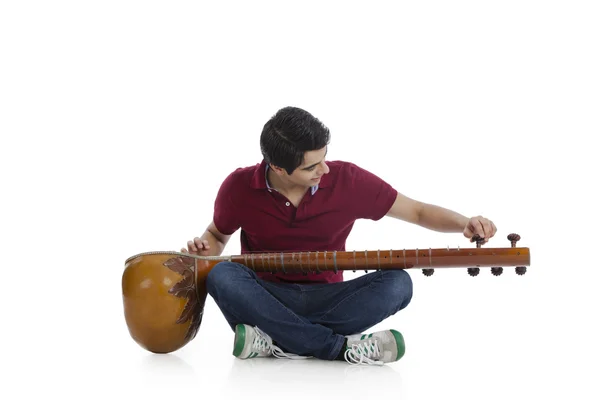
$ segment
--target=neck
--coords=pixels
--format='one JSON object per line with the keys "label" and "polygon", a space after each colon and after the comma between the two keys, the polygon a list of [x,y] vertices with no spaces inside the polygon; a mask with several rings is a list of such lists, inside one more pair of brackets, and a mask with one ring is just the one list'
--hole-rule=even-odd
{"label": "neck", "polygon": [[283,194],[294,194],[307,192],[308,188],[290,183],[286,182],[270,169],[268,169],[267,174],[267,179],[269,183],[269,186],[275,189],[279,192]]}

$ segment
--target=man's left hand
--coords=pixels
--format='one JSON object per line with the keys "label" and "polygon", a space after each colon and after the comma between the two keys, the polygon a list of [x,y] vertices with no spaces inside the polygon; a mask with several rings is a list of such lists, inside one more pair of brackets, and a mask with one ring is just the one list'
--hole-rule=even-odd
{"label": "man's left hand", "polygon": [[480,216],[470,218],[467,224],[464,229],[463,233],[466,238],[471,239],[476,234],[480,236],[483,240],[482,244],[487,243],[489,239],[495,235],[497,229],[493,222],[488,219]]}

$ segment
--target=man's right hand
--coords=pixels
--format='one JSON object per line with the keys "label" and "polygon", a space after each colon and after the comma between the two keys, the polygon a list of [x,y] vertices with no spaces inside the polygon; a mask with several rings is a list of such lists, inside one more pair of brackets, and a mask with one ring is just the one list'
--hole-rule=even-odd
{"label": "man's right hand", "polygon": [[188,253],[201,256],[207,256],[211,254],[209,254],[210,246],[208,240],[202,240],[197,237],[191,240],[187,242],[188,249],[182,248],[181,251],[183,253]]}

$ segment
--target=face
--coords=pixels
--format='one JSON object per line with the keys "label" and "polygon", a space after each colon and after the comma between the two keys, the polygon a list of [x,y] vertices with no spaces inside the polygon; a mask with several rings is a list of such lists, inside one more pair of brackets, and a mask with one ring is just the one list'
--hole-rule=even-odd
{"label": "face", "polygon": [[327,152],[327,146],[321,149],[312,151],[305,152],[303,163],[293,171],[292,175],[288,175],[283,169],[284,180],[285,178],[291,184],[303,187],[308,187],[313,186],[319,183],[322,176],[325,174],[329,173],[329,167],[325,164],[325,159]]}

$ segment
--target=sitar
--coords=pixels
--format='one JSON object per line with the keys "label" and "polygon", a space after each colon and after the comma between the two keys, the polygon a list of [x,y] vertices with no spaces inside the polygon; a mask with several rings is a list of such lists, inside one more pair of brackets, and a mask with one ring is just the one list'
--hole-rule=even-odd
{"label": "sitar", "polygon": [[241,264],[257,272],[284,273],[321,273],[325,271],[366,271],[393,269],[420,269],[425,276],[432,276],[437,268],[467,268],[469,276],[477,276],[482,268],[489,268],[494,276],[502,275],[504,267],[514,267],[517,275],[524,275],[530,263],[530,248],[515,246],[521,236],[513,233],[507,236],[511,247],[480,247],[483,241],[477,234],[470,240],[477,243],[477,248],[428,248],[351,251],[272,252],[222,256],[203,256],[173,251],[156,251],[141,253],[126,259],[122,280],[122,291],[125,319],[131,337],[143,348],[154,353],[168,353],[180,349],[196,337],[202,321],[207,294],[206,278],[211,269],[220,262],[227,261]]}

